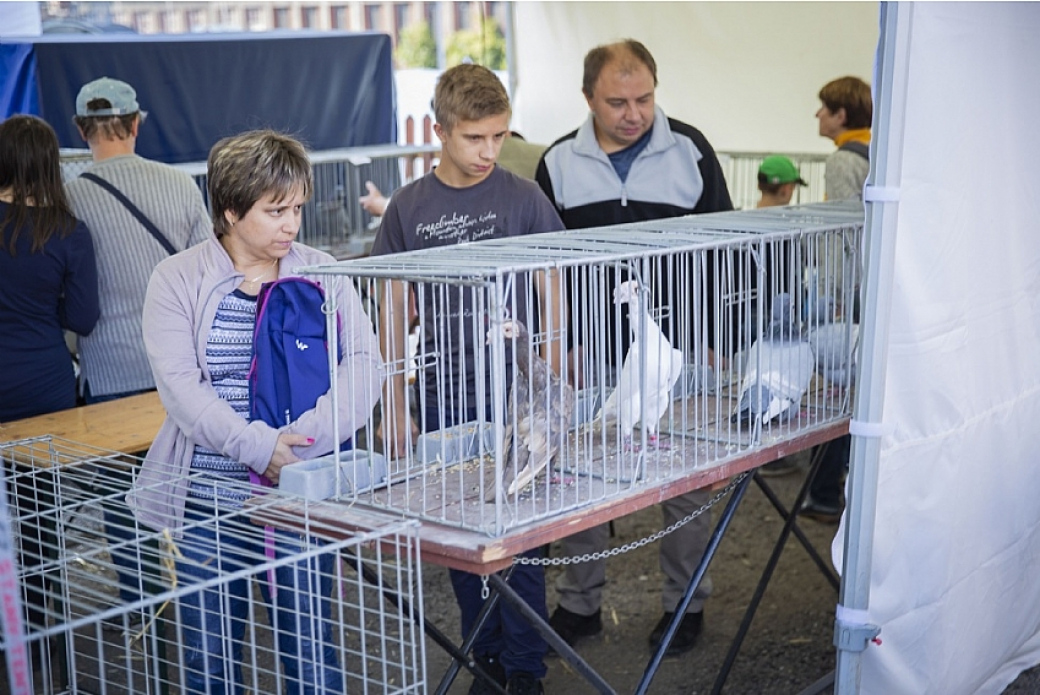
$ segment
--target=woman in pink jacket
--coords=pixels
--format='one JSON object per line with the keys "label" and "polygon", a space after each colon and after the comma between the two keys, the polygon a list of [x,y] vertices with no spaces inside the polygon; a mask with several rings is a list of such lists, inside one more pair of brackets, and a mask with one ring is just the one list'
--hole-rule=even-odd
{"label": "woman in pink jacket", "polygon": [[[155,529],[170,529],[184,558],[177,561],[177,575],[185,584],[227,575],[266,551],[254,541],[221,532],[216,524],[192,523],[239,510],[248,494],[250,471],[277,485],[283,465],[333,450],[333,405],[328,393],[293,423],[278,429],[248,418],[248,374],[258,291],[264,282],[295,274],[298,267],[331,262],[333,257],[294,242],[300,228],[302,207],[312,192],[312,171],[303,146],[293,138],[271,131],[252,131],[217,142],[208,159],[208,186],[215,237],[163,261],[153,272],[146,295],[143,326],[146,350],[167,415],[128,498],[139,522]],[[337,660],[329,611],[333,557],[328,554],[277,569],[272,614],[287,692],[344,692],[343,676]],[[248,611],[248,579],[241,579],[241,588],[205,589],[181,599],[179,621],[184,646],[185,692],[236,692],[242,688],[239,659]],[[380,393],[384,370],[376,338],[352,283],[344,282],[335,297],[340,316],[339,431],[352,433],[366,422]],[[300,552],[301,537],[278,531],[276,552]]]}

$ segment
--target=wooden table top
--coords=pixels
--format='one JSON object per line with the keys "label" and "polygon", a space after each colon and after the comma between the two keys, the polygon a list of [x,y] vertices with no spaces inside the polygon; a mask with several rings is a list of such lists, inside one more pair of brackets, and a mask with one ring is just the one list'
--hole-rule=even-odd
{"label": "wooden table top", "polygon": [[[734,476],[777,459],[834,439],[848,432],[847,418],[765,447],[752,449],[741,455],[688,475],[638,489],[631,494],[517,528],[500,537],[424,521],[420,531],[422,560],[483,575],[507,567],[515,556],[528,550],[696,489],[721,488]],[[155,391],[135,396],[0,424],[0,442],[50,435],[102,449],[132,454],[144,452],[149,448],[165,417],[165,411]],[[363,503],[355,503],[356,509],[345,503],[340,510],[323,516],[322,521],[349,531],[360,526],[352,516],[396,515],[388,510],[368,508]]]}
{"label": "wooden table top", "polygon": [[142,394],[0,424],[0,442],[5,442],[47,435],[59,437],[101,449],[130,454],[143,453],[149,448],[166,415],[156,391]]}
{"label": "wooden table top", "polygon": [[[846,418],[760,448],[756,448],[712,466],[672,479],[644,486],[625,496],[617,497],[515,528],[498,537],[424,520],[419,530],[421,560],[482,575],[509,567],[516,555],[691,491],[701,489],[721,490],[736,476],[772,461],[832,440],[849,432]],[[322,505],[320,509],[310,508],[310,518],[349,534],[370,528],[367,521],[373,518],[401,516],[399,512],[358,502]],[[301,500],[284,504],[280,511],[293,513],[294,508],[304,519],[303,508],[309,503]]]}

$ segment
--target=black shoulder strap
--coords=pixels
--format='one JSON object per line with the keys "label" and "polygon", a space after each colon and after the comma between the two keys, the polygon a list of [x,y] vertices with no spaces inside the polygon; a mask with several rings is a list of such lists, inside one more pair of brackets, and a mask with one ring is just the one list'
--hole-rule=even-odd
{"label": "black shoulder strap", "polygon": [[839,147],[839,150],[843,150],[852,152],[860,156],[869,161],[869,146],[863,142],[857,141],[849,141]]}
{"label": "black shoulder strap", "polygon": [[161,232],[122,192],[109,182],[94,174],[87,172],[79,176],[100,186],[106,190],[122,204],[147,230],[163,247],[171,256],[178,252]]}

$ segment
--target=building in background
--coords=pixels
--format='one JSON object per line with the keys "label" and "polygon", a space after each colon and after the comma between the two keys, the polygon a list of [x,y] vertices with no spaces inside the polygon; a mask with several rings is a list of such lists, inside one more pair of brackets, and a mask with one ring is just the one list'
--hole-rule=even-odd
{"label": "building in background", "polygon": [[45,34],[62,32],[97,33],[113,26],[128,27],[139,34],[166,34],[224,32],[254,32],[278,30],[321,30],[376,31],[389,34],[402,67],[445,68],[466,58],[495,69],[505,69],[505,51],[512,25],[508,2],[421,2],[319,0],[202,2],[198,1],[176,2],[63,2],[49,0],[40,3]]}

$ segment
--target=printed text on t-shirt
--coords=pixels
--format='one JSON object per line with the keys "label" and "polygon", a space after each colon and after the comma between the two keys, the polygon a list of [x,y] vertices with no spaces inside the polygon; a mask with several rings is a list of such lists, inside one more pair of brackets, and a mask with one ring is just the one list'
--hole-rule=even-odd
{"label": "printed text on t-shirt", "polygon": [[417,224],[416,233],[425,240],[437,240],[474,241],[486,237],[494,235],[496,228],[495,222],[498,214],[490,210],[478,216],[464,215],[453,213],[449,216],[444,214],[435,222]]}

